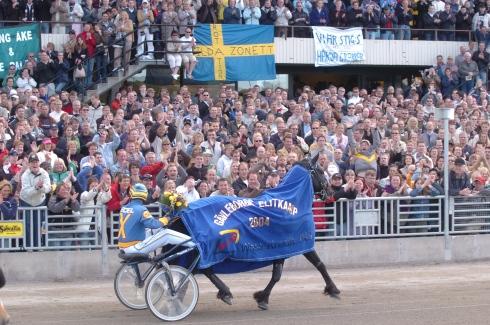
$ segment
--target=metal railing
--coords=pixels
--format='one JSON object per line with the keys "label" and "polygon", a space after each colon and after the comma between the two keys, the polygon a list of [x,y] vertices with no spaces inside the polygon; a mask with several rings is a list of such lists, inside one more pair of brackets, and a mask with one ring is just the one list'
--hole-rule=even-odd
{"label": "metal railing", "polygon": [[[315,219],[316,241],[428,236],[433,236],[490,233],[490,197],[476,196],[450,198],[449,224],[445,225],[444,196],[431,197],[415,196],[396,197],[361,198],[354,200],[342,199],[332,203],[314,201],[313,212]],[[82,206],[82,210],[94,210],[91,214],[63,215],[50,215],[46,206],[30,208],[19,207],[16,221],[22,222],[24,229],[23,235],[19,237],[11,237],[0,235],[0,252],[10,251],[49,250],[87,250],[116,248],[119,228],[119,212],[107,213],[107,206]],[[154,217],[162,217],[163,213],[157,204],[146,206]],[[66,218],[77,219],[66,223]],[[429,201],[416,202],[421,199]]]}

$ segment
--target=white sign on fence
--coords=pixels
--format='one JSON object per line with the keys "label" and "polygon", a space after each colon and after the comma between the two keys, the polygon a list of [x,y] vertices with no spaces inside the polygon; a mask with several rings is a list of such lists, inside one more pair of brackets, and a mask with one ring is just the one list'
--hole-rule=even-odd
{"label": "white sign on fence", "polygon": [[312,27],[315,41],[315,54],[316,52],[315,63],[315,67],[324,66],[336,66],[348,64],[352,62],[365,60],[363,49],[363,39],[362,28],[352,28],[343,30],[329,27]]}

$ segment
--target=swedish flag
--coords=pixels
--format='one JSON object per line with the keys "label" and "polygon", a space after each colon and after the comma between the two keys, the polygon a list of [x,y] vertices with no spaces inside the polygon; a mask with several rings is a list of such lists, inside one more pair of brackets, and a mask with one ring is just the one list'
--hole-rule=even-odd
{"label": "swedish flag", "polygon": [[196,80],[205,81],[219,80],[236,81],[263,80],[271,80],[276,79],[276,75],[274,49],[274,26],[248,25],[227,25],[212,24],[208,25],[202,25],[194,30],[196,39],[198,44],[196,56],[199,62],[193,73]]}

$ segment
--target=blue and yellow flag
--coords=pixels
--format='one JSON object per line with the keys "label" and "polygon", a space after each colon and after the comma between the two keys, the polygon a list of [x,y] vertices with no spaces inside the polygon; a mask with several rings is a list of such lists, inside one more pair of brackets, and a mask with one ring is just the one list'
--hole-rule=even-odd
{"label": "blue and yellow flag", "polygon": [[274,26],[250,25],[228,25],[212,24],[210,25],[202,25],[194,30],[196,39],[198,45],[196,51],[201,53],[195,54],[199,62],[193,73],[196,80],[203,81],[223,80],[232,81],[271,80],[276,79],[276,75],[274,49]]}

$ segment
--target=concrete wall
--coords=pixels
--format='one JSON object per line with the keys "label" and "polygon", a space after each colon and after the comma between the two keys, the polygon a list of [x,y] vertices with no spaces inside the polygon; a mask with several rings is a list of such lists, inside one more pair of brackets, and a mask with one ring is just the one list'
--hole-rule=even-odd
{"label": "concrete wall", "polygon": [[[403,238],[317,242],[316,249],[321,258],[328,267],[378,265],[404,263],[429,263],[451,261],[461,261],[490,258],[490,235],[451,236],[448,242],[450,249],[446,250],[445,238],[441,236],[435,237]],[[108,250],[108,265],[102,265],[102,251],[51,252],[11,253],[0,254],[0,265],[4,271],[9,281],[69,281],[75,279],[102,278],[100,277],[112,278],[120,264],[117,256],[118,250]],[[312,267],[304,257],[298,256],[287,260],[285,268],[298,270]]]}

